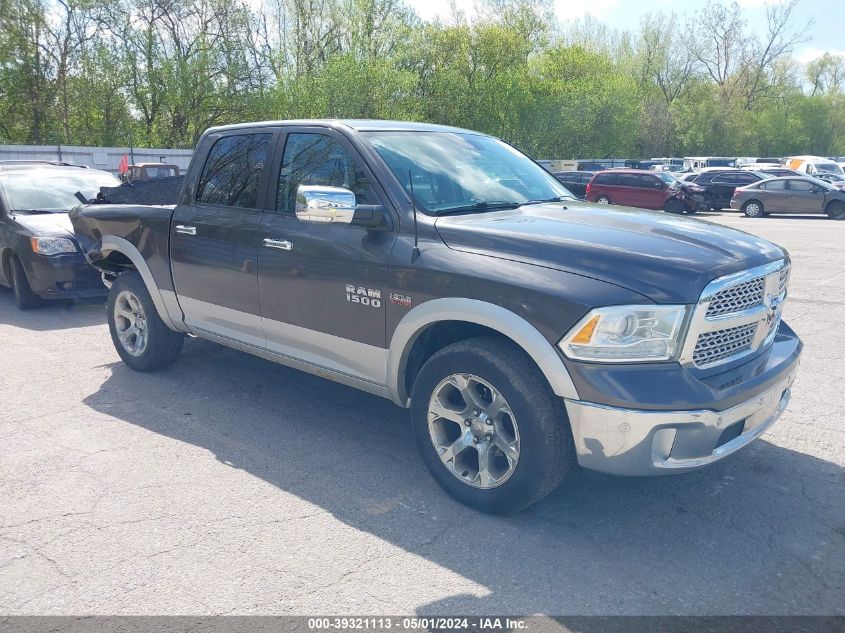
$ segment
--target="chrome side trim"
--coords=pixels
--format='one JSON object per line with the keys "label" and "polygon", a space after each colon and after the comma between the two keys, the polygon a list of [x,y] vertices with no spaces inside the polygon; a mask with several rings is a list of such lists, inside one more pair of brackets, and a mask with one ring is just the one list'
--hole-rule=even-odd
{"label": "chrome side trim", "polygon": [[454,297],[426,301],[409,311],[399,323],[391,338],[388,355],[387,372],[387,384],[394,402],[400,406],[408,407],[410,397],[405,388],[404,375],[409,353],[416,339],[428,325],[443,321],[463,321],[485,326],[510,338],[526,351],[538,365],[556,394],[565,398],[578,399],[578,394],[569,373],[552,343],[548,342],[536,328],[514,313],[500,306],[478,300]]}
{"label": "chrome side trim", "polygon": [[271,351],[265,348],[261,348],[214,333],[197,329],[196,336],[251,355],[323,378],[328,379],[365,392],[388,399],[392,398],[386,386],[377,384],[318,365],[312,364],[302,360]]}
{"label": "chrome side trim", "polygon": [[263,350],[273,356],[269,359],[289,365],[294,362],[303,364],[300,368],[313,373],[327,372],[361,381],[384,388],[386,382],[387,350],[318,331],[270,319],[180,295],[179,299],[186,311],[186,320],[192,334],[206,338],[214,337],[224,340],[229,347],[235,344],[249,347],[245,351],[259,355],[254,350]]}
{"label": "chrome side trim", "polygon": [[260,348],[266,348],[266,340],[260,316],[210,303],[179,294],[178,301],[184,311],[186,324],[190,332],[195,333],[197,329],[215,334]]}
{"label": "chrome side trim", "polygon": [[[719,278],[709,283],[703,290],[698,302],[694,306],[680,358],[680,363],[685,366],[707,369],[738,360],[758,351],[773,341],[777,326],[770,331],[766,326],[772,307],[767,305],[759,305],[737,312],[707,317],[708,307],[716,295],[727,288],[761,277],[765,277],[764,296],[772,296],[776,298],[776,319],[780,320],[780,312],[787,295],[787,289],[780,290],[778,276],[774,275],[790,264],[788,258]],[[759,323],[753,342],[749,350],[737,354],[708,364],[696,365],[693,358],[698,339],[701,334],[750,324]]]}
{"label": "chrome side trim", "polygon": [[166,301],[157,283],[144,258],[134,245],[123,238],[106,234],[101,241],[101,252],[105,256],[114,251],[120,252],[131,261],[140,274],[151,297],[160,317],[167,327],[176,331],[186,331],[178,304],[171,301]]}
{"label": "chrome side trim", "polygon": [[267,349],[272,352],[297,359],[336,372],[383,386],[386,385],[388,353],[386,349],[374,346],[318,331],[265,318],[261,319],[267,342]]}

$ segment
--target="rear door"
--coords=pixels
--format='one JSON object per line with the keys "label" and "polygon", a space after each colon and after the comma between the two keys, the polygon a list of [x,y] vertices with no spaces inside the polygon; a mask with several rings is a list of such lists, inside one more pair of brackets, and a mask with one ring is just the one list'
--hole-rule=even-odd
{"label": "rear door", "polygon": [[282,150],[274,162],[271,201],[260,230],[258,261],[258,281],[262,320],[269,350],[287,356],[291,356],[329,370],[381,385],[386,381],[386,347],[387,261],[396,237],[397,218],[391,218],[390,228],[377,230],[339,223],[308,223],[295,216],[296,191],[299,185],[323,185],[347,188],[355,194],[357,204],[384,206],[387,199],[375,177],[350,141],[337,131],[319,127],[293,127],[285,130]]}
{"label": "rear door", "polygon": [[191,329],[214,334],[264,348],[265,342],[260,316],[257,278],[258,234],[267,187],[268,161],[277,132],[272,129],[251,129],[227,132],[207,137],[198,157],[206,147],[210,148],[190,197],[177,206],[171,224],[170,244],[173,279],[179,302],[185,316],[185,322]]}
{"label": "rear door", "polygon": [[647,208],[647,197],[646,193],[641,185],[639,175],[621,172],[617,174],[617,185],[615,194],[611,198],[614,204],[631,206],[642,208]]}
{"label": "rear door", "polygon": [[789,193],[786,189],[786,183],[785,179],[776,178],[762,182],[755,191],[754,195],[759,198],[763,204],[765,212],[781,212],[786,211]]}
{"label": "rear door", "polygon": [[786,185],[788,192],[788,211],[796,213],[823,213],[825,198],[823,189],[810,181],[801,179],[786,179]]}

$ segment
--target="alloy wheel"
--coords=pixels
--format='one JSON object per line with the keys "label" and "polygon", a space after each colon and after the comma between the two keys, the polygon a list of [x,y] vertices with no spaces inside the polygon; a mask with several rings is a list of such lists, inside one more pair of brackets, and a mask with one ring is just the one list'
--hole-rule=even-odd
{"label": "alloy wheel", "polygon": [[141,356],[146,349],[148,338],[148,325],[143,306],[137,296],[129,290],[122,290],[116,298],[114,306],[114,321],[118,338],[123,348],[130,354],[134,356]]}
{"label": "alloy wheel", "polygon": [[428,427],[430,440],[444,466],[458,479],[471,486],[484,489],[494,488],[504,483],[514,472],[519,459],[520,443],[518,427],[513,412],[502,394],[488,382],[472,374],[458,373],[446,377],[434,388],[428,407]]}

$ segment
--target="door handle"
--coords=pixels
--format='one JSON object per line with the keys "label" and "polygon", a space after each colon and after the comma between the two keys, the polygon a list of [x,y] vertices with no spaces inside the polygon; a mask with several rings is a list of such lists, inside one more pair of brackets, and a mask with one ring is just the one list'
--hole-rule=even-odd
{"label": "door handle", "polygon": [[291,242],[286,240],[281,240],[266,238],[263,241],[265,247],[287,251],[291,251],[293,246]]}
{"label": "door handle", "polygon": [[192,226],[180,225],[176,225],[175,230],[176,233],[194,236],[196,233],[196,227]]}

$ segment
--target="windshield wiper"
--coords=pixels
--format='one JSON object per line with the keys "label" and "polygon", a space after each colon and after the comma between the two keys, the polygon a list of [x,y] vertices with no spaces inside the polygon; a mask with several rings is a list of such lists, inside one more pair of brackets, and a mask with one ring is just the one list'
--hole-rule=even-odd
{"label": "windshield wiper", "polygon": [[521,204],[528,205],[556,202],[561,202],[567,200],[575,200],[574,197],[562,195],[546,199],[535,199],[529,200]]}
{"label": "windshield wiper", "polygon": [[36,209],[13,209],[12,211],[13,213],[34,214],[47,214],[52,213],[65,212],[60,210]]}
{"label": "windshield wiper", "polygon": [[472,204],[446,208],[447,209],[437,210],[437,215],[444,215],[454,213],[458,213],[480,211],[514,209],[525,203],[510,201],[482,201]]}

